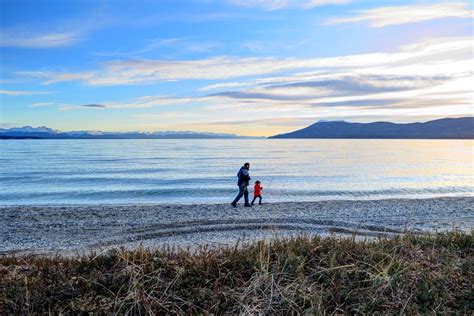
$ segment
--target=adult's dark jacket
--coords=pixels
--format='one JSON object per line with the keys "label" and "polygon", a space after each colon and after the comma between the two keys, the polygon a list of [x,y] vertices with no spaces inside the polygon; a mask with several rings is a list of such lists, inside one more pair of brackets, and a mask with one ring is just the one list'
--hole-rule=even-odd
{"label": "adult's dark jacket", "polygon": [[249,170],[242,166],[237,175],[238,179],[238,186],[242,186],[243,185],[248,186],[251,178],[250,179]]}

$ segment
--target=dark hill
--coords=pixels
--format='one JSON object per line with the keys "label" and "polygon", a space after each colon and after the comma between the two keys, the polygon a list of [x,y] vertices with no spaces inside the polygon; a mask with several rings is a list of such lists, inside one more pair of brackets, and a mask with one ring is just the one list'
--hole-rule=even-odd
{"label": "dark hill", "polygon": [[462,118],[447,118],[430,121],[423,123],[398,124],[389,122],[359,123],[353,123],[341,121],[318,122],[307,127],[290,133],[276,135],[269,138],[332,138],[387,139],[474,139],[474,117],[466,117]]}

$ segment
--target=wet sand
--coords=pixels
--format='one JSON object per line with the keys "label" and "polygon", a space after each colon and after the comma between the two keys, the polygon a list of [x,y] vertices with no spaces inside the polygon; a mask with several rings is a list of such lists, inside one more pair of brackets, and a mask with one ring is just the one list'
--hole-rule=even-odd
{"label": "wet sand", "polygon": [[297,202],[271,203],[251,208],[238,207],[234,208],[227,204],[189,205],[142,204],[138,205],[92,205],[70,206],[10,206],[0,207],[0,254],[23,253],[51,254],[56,253],[68,254],[98,250],[120,245],[134,247],[141,243],[148,247],[174,246],[185,247],[195,247],[203,244],[214,246],[234,244],[238,240],[249,241],[277,236],[281,237],[303,234],[316,234],[325,235],[334,234],[370,237],[398,234],[408,231],[416,233],[431,233],[437,231],[448,231],[454,229],[468,231],[474,228],[474,197],[451,197],[449,198],[417,199],[390,199],[384,200]]}

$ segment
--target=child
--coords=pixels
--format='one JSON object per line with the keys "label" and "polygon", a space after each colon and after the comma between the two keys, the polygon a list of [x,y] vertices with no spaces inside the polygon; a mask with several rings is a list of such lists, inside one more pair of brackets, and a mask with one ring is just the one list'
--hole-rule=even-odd
{"label": "child", "polygon": [[258,196],[259,200],[259,205],[262,205],[262,197],[261,192],[263,189],[264,188],[260,186],[261,181],[255,181],[254,190],[254,197],[251,203],[251,205],[254,205],[254,203]]}

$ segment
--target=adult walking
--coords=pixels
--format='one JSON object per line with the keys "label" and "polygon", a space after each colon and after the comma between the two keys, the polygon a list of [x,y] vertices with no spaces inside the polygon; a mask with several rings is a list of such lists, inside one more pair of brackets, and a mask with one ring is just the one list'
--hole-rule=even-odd
{"label": "adult walking", "polygon": [[244,197],[245,203],[244,207],[252,207],[249,203],[249,199],[248,186],[251,178],[250,177],[249,171],[250,167],[250,163],[246,162],[240,169],[238,173],[237,172],[238,182],[237,182],[239,189],[239,193],[231,204],[234,207],[236,207],[238,202],[243,195]]}

